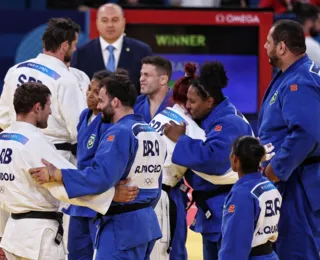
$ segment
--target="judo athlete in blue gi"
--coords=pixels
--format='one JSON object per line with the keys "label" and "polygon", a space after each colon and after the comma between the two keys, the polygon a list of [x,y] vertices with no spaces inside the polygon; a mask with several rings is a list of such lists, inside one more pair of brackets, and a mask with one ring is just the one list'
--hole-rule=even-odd
{"label": "judo athlete in blue gi", "polygon": [[62,181],[70,198],[92,194],[98,194],[105,191],[114,186],[121,180],[128,178],[132,179],[127,186],[137,186],[139,190],[138,196],[130,203],[112,203],[107,213],[101,217],[97,232],[94,259],[99,260],[126,259],[133,259],[142,260],[149,259],[149,255],[156,240],[161,237],[160,227],[154,210],[151,206],[159,196],[159,188],[162,169],[166,153],[166,147],[158,134],[139,116],[133,114],[133,106],[136,100],[136,90],[128,77],[117,73],[103,80],[101,89],[99,93],[99,102],[98,107],[102,112],[102,119],[115,124],[103,135],[91,165],[83,170],[57,169],[51,164],[47,163],[47,167],[30,170],[33,176],[39,183],[51,181]]}
{"label": "judo athlete in blue gi", "polygon": [[[206,141],[193,139],[185,135],[185,126],[178,125],[173,122],[165,126],[164,133],[168,138],[177,143],[173,153],[172,160],[174,163],[205,174],[221,176],[227,173],[230,169],[230,163],[229,159],[230,149],[234,140],[240,136],[252,134],[252,130],[249,124],[230,102],[222,93],[222,88],[226,87],[228,79],[226,73],[222,64],[218,62],[211,62],[203,65],[201,69],[199,78],[194,81],[188,90],[186,107],[189,111],[193,119],[200,122],[201,126],[206,132]],[[204,260],[213,260],[218,258],[219,243],[221,238],[221,226],[223,205],[226,196],[231,189],[233,185],[215,185],[197,175],[191,171],[187,171],[185,175],[186,180],[194,190],[192,196],[198,208],[196,217],[191,229],[202,234],[203,242],[203,254]]]}
{"label": "judo athlete in blue gi", "polygon": [[260,161],[265,155],[265,149],[256,138],[249,136],[244,136],[237,139],[233,144],[232,151],[230,157],[232,170],[238,173],[239,179],[234,185],[226,198],[223,211],[222,232],[222,239],[221,248],[219,252],[219,260],[248,260],[279,260],[278,256],[273,251],[272,244],[277,239],[278,233],[278,224],[280,216],[280,210],[282,198],[279,192],[276,188],[267,178],[263,177],[260,168]]}
{"label": "judo athlete in blue gi", "polygon": [[[111,75],[111,71],[104,70],[94,74],[86,93],[88,108],[83,111],[80,117],[79,123],[77,128],[78,132],[77,141],[77,167],[79,170],[83,170],[91,165],[102,138],[106,131],[112,124],[102,122],[101,118],[102,116],[97,107],[99,98],[100,85],[103,79]],[[93,219],[98,213],[86,207],[71,205],[67,209],[63,209],[63,212],[71,216],[70,220],[68,236],[68,260],[92,260],[94,252],[94,243],[97,229],[96,226],[98,225],[93,223]],[[126,193],[120,193],[120,195],[126,194],[131,197],[130,191],[137,194],[137,187],[127,187],[123,185],[117,187],[124,189],[131,189]],[[113,200],[119,202],[126,202],[127,198],[122,199],[118,197],[120,191],[116,190],[116,195]]]}
{"label": "judo athlete in blue gi", "polygon": [[269,33],[265,45],[270,62],[274,66],[280,69],[272,81],[265,94],[258,120],[258,132],[261,143],[272,143],[275,148],[276,154],[268,165],[264,164],[266,176],[271,180],[277,182],[277,186],[283,198],[279,228],[279,236],[276,242],[276,252],[281,260],[310,259],[314,260],[319,259],[320,233],[320,146],[320,118],[317,113],[320,109],[320,68],[312,62],[305,53],[306,49],[304,33],[300,25],[293,21],[281,20],[274,24]]}
{"label": "judo athlete in blue gi", "polygon": [[[170,61],[162,57],[154,56],[149,56],[142,59],[142,64],[140,80],[141,92],[142,93],[137,99],[134,109],[135,114],[140,114],[144,116],[144,120],[151,125],[154,124],[152,120],[156,115],[163,111],[167,107],[173,107],[172,96],[172,91],[169,87],[168,84],[172,74],[172,66]],[[170,252],[170,260],[187,260],[187,254],[186,245],[187,233],[186,210],[188,199],[187,195],[188,191],[188,188],[181,179],[176,185],[169,190],[162,188],[168,192],[171,203],[172,201],[176,206],[176,214],[175,210],[171,210],[170,220],[171,218],[171,240],[169,252]],[[155,253],[152,253],[151,260],[164,260],[168,258],[163,258]],[[174,206],[172,203],[170,207]]]}
{"label": "judo athlete in blue gi", "polygon": [[162,57],[156,56],[148,56],[142,59],[142,66],[140,74],[140,89],[141,95],[138,96],[134,109],[135,114],[140,114],[144,116],[144,120],[148,123],[152,120],[153,117],[162,111],[167,107],[172,105],[171,98],[172,92],[169,88],[169,81],[172,75],[172,66],[170,61]]}

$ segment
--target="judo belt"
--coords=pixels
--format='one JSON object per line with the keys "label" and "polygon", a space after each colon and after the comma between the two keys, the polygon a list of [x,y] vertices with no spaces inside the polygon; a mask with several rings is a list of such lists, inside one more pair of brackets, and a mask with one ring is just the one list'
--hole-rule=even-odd
{"label": "judo belt", "polygon": [[304,160],[300,166],[304,166],[317,163],[320,163],[320,156],[316,156],[312,157],[309,157]]}
{"label": "judo belt", "polygon": [[264,244],[251,248],[250,255],[248,256],[261,256],[271,254],[273,251],[272,242],[269,241]]}
{"label": "judo belt", "polygon": [[[165,184],[162,184],[162,190],[166,192],[169,199],[169,211],[170,229],[170,239],[169,246],[166,252],[169,254],[170,253],[172,249],[173,237],[174,236],[177,222],[177,207],[174,201],[172,200],[170,195],[169,194],[172,187]],[[177,185],[179,186],[180,185],[179,189],[186,193],[191,189],[182,183],[178,183]]]}
{"label": "judo belt", "polygon": [[77,143],[72,145],[71,143],[57,143],[59,144],[54,144],[57,150],[69,151],[74,155],[76,155],[77,145]]}
{"label": "judo belt", "polygon": [[105,215],[103,215],[99,213],[94,217],[93,222],[94,223],[99,219],[100,219],[104,216],[109,216],[126,213],[142,209],[151,206],[151,203],[149,202],[145,203],[136,203],[119,205],[111,206]]}
{"label": "judo belt", "polygon": [[14,214],[16,213],[11,213],[11,218],[16,219],[14,220],[25,219],[45,219],[56,220],[58,223],[58,230],[56,236],[54,240],[57,245],[58,245],[61,243],[63,236],[64,231],[63,228],[62,223],[63,225],[63,213],[59,212],[51,212],[33,211],[29,211],[31,212],[24,213]]}
{"label": "judo belt", "polygon": [[192,193],[192,200],[190,204],[187,208],[188,211],[195,201],[198,208],[199,207],[204,211],[205,215],[206,218],[209,219],[212,217],[212,213],[206,202],[206,200],[207,200],[220,194],[228,192],[231,190],[233,185],[219,185],[217,189],[210,191],[195,191],[195,189]]}

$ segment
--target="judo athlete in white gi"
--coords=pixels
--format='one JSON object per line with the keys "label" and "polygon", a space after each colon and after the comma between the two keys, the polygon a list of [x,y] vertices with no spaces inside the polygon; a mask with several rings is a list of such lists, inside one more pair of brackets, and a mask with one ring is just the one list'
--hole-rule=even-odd
{"label": "judo athlete in white gi", "polygon": [[86,103],[76,78],[68,69],[66,64],[70,61],[78,40],[79,26],[71,20],[62,18],[53,18],[48,21],[48,26],[42,37],[44,48],[44,53],[40,54],[35,58],[18,64],[9,69],[5,77],[3,91],[0,100],[0,128],[5,129],[14,121],[16,117],[13,105],[13,96],[17,87],[26,82],[41,82],[49,88],[52,94],[51,98],[52,100],[52,114],[49,118],[48,125],[43,131],[48,140],[53,143],[62,155],[68,160],[73,161],[73,157],[71,153],[72,148],[72,144],[76,142],[77,132],[77,126],[80,114],[86,107]]}
{"label": "judo athlete in white gi", "polygon": [[129,203],[113,203],[105,216],[101,216],[96,238],[96,244],[95,259],[100,260],[125,259],[148,259],[156,240],[162,237],[157,217],[151,205],[156,203],[159,196],[161,181],[161,174],[166,153],[166,146],[162,139],[155,130],[142,120],[142,116],[133,115],[133,106],[136,100],[136,89],[127,76],[117,74],[109,76],[104,80],[100,91],[98,108],[102,111],[103,120],[110,121],[115,124],[108,129],[101,141],[91,165],[83,170],[64,169],[60,170],[50,163],[47,168],[30,170],[39,182],[62,181],[70,198],[104,192],[111,188],[118,182],[128,177],[132,179],[128,186],[133,185],[139,187],[139,193],[136,199]]}
{"label": "judo athlete in white gi", "polygon": [[[229,155],[233,140],[242,135],[252,135],[252,130],[249,124],[230,102],[222,93],[222,88],[226,87],[228,79],[226,73],[222,64],[218,62],[214,62],[203,65],[200,71],[200,77],[196,79],[188,89],[186,107],[189,111],[193,119],[199,121],[206,134],[206,139],[204,142],[200,139],[193,139],[185,134],[186,125],[178,125],[172,121],[170,124],[165,125],[164,132],[167,137],[177,143],[172,156],[172,162],[193,170],[210,175],[222,176],[230,172],[230,167]],[[203,252],[204,260],[211,260],[218,259],[218,254],[219,244],[221,237],[221,229],[222,213],[224,200],[236,179],[232,178],[229,185],[215,185],[199,176],[192,171],[188,170],[185,175],[186,180],[194,190],[192,196],[198,208],[196,218],[191,227],[193,231],[202,233],[203,243]]]}
{"label": "judo athlete in white gi", "polygon": [[[172,66],[170,61],[162,57],[156,56],[149,56],[142,59],[142,64],[140,80],[141,92],[143,94],[138,97],[134,109],[135,114],[139,114],[143,115],[144,119],[147,123],[151,122],[152,118],[168,107],[173,106],[172,97],[172,90],[170,89],[168,84],[172,74]],[[171,218],[175,220],[176,225],[172,224],[171,227],[175,227],[176,232],[171,232],[172,239],[170,239],[171,244],[169,250],[171,260],[187,260],[186,240],[187,234],[186,212],[187,202],[189,201],[187,195],[189,188],[181,181],[179,181],[176,186],[171,188],[169,194],[171,200],[176,204],[176,211],[171,210]],[[157,258],[154,259],[154,253],[150,258],[156,260]]]}
{"label": "judo athlete in white gi", "polygon": [[270,84],[265,94],[258,120],[258,134],[262,144],[270,142],[274,145],[276,154],[268,164],[264,164],[266,177],[275,182],[283,198],[280,221],[278,226],[279,230],[279,236],[276,242],[276,252],[281,260],[310,259],[314,260],[319,259],[320,237],[320,202],[319,198],[320,190],[320,118],[317,113],[320,109],[320,68],[307,57],[306,53],[305,37],[300,24],[290,20],[281,20],[273,26],[269,32],[265,46],[271,64],[280,70]]}
{"label": "judo athlete in white gi", "polygon": [[267,178],[263,177],[260,168],[260,161],[265,155],[265,149],[256,138],[249,136],[243,136],[234,141],[230,158],[231,164],[233,171],[237,172],[239,176],[239,180],[234,185],[226,198],[223,211],[222,232],[222,239],[221,248],[219,252],[219,260],[279,260],[278,256],[273,252],[272,243],[276,241],[278,234],[278,224],[280,216],[280,210],[282,198],[279,192],[276,188]]}
{"label": "judo athlete in white gi", "polygon": [[[186,241],[186,229],[187,225],[186,220],[186,208],[181,208],[184,210],[177,213],[177,207],[180,207],[184,205],[177,205],[170,195],[171,188],[176,186],[183,176],[187,169],[187,168],[172,163],[171,159],[175,144],[163,134],[163,129],[165,124],[172,120],[178,124],[185,123],[186,125],[186,134],[193,138],[205,140],[205,132],[192,119],[185,107],[187,96],[187,92],[192,80],[195,78],[196,67],[194,64],[188,63],[185,67],[186,75],[180,78],[174,85],[172,93],[172,101],[176,104],[172,107],[168,107],[159,113],[151,120],[150,125],[157,131],[167,144],[167,155],[163,171],[162,190],[161,197],[155,208],[156,213],[159,221],[163,237],[157,241],[153,249],[150,259],[155,260],[176,259],[183,259],[184,255],[184,251],[179,251],[182,247],[176,248],[179,244],[185,245]],[[167,250],[172,247],[172,252]]]}
{"label": "judo athlete in white gi", "polygon": [[[82,206],[87,206],[103,214],[108,210],[114,195],[114,189],[98,196],[89,196],[76,199],[69,199],[63,185],[59,183],[51,183],[40,186],[33,180],[28,172],[29,168],[43,166],[41,158],[50,160],[61,167],[75,167],[62,156],[58,152],[54,146],[46,139],[39,128],[45,128],[51,111],[50,89],[40,83],[29,82],[21,85],[14,94],[14,106],[17,116],[17,121],[0,134],[0,148],[1,152],[0,165],[1,176],[0,181],[1,192],[0,201],[1,208],[11,213],[11,217],[8,219],[1,242],[1,247],[5,250],[8,260],[30,259],[35,260],[60,260],[65,258],[65,252],[62,240],[63,233],[62,222],[62,213],[58,213],[59,199],[66,202]],[[102,197],[94,201],[94,197]]]}

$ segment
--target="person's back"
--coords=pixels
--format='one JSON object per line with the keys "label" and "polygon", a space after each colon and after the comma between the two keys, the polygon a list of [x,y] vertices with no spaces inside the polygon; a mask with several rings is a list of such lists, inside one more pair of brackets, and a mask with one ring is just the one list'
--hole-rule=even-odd
{"label": "person's back", "polygon": [[69,71],[66,65],[69,61],[77,43],[79,28],[73,21],[62,18],[52,18],[49,22],[46,30],[42,38],[44,46],[44,53],[39,55],[34,59],[29,60],[16,65],[9,70],[5,78],[5,83],[0,102],[0,127],[4,129],[9,126],[11,122],[15,121],[15,113],[13,107],[13,95],[17,87],[26,82],[40,82],[46,85],[50,90],[52,94],[52,116],[49,118],[48,127],[43,131],[48,140],[55,144],[57,148],[66,159],[71,160],[71,155],[72,145],[76,140],[77,131],[76,129],[80,115],[86,105],[77,80],[75,76]]}
{"label": "person's back", "polygon": [[272,244],[277,240],[278,232],[278,224],[280,217],[280,211],[282,200],[280,193],[272,183],[258,171],[260,162],[265,155],[265,149],[256,138],[249,136],[243,136],[236,139],[233,144],[230,158],[232,169],[239,174],[239,179],[235,184],[225,200],[223,211],[222,234],[222,239],[221,248],[219,252],[219,259],[224,260],[240,259],[261,260],[265,259],[274,260],[279,260],[278,256],[273,251]]}
{"label": "person's back", "polygon": [[[42,130],[51,143],[58,143],[71,142],[75,140],[77,135],[76,128],[79,116],[81,112],[85,107],[84,99],[79,88],[78,82],[72,73],[70,73],[64,63],[54,57],[44,54],[39,54],[37,58],[29,60],[14,66],[6,75],[4,89],[1,98],[9,107],[10,123],[15,121],[16,115],[13,106],[13,95],[17,87],[18,87],[25,82],[32,81],[40,82],[48,87],[52,94],[52,114],[49,118],[48,127]],[[5,125],[1,125],[0,128],[5,128]],[[66,121],[64,118],[73,119]]]}
{"label": "person's back", "polygon": [[172,121],[178,124],[184,123],[186,126],[186,135],[191,137],[191,138],[204,140],[206,139],[204,130],[199,127],[196,122],[192,120],[191,116],[188,114],[187,110],[180,105],[178,103],[172,107],[168,107],[153,118],[149,124],[158,132],[167,144],[167,155],[164,167],[164,171],[168,171],[168,173],[163,175],[163,183],[169,186],[174,187],[181,178],[187,169],[187,168],[172,163],[172,156],[175,145],[175,143],[165,136],[163,133],[164,126]]}

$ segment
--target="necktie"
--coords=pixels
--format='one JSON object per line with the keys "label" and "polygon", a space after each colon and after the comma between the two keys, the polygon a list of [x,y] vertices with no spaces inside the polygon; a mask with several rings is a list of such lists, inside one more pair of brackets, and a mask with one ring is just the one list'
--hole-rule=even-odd
{"label": "necktie", "polygon": [[109,56],[106,66],[106,68],[112,72],[116,71],[115,70],[115,61],[114,52],[113,54],[115,47],[111,45],[110,44],[107,48],[107,49],[109,52]]}

